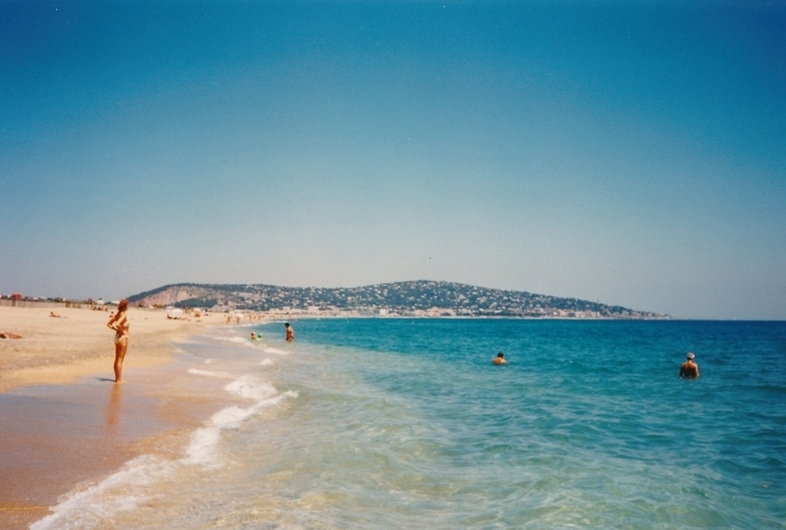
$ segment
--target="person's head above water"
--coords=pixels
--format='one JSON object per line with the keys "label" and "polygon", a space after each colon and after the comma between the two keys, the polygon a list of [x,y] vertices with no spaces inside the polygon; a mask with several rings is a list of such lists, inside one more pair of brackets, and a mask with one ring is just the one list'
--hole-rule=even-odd
{"label": "person's head above water", "polygon": [[692,352],[688,352],[687,355],[687,359],[692,360],[694,360],[695,356]]}
{"label": "person's head above water", "polygon": [[497,355],[498,358],[504,358],[504,354],[503,352],[499,352]]}

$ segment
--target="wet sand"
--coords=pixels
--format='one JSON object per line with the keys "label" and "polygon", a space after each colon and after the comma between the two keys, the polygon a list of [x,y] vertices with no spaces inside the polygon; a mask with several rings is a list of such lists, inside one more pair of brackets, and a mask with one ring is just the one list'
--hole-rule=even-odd
{"label": "wet sand", "polygon": [[[138,455],[182,450],[191,431],[224,404],[205,398],[187,377],[175,358],[179,344],[190,334],[200,334],[212,319],[168,320],[164,312],[130,309],[131,337],[123,374],[126,383],[118,385],[113,382],[113,332],[105,326],[110,313],[85,309],[54,310],[61,318],[49,317],[51,309],[0,307],[0,332],[11,332],[22,335],[22,339],[0,339],[0,413],[0,527],[6,529],[26,528],[33,522],[47,515],[60,496],[89,481],[93,482],[114,472],[125,462]],[[223,316],[214,316],[211,323],[223,323]]]}

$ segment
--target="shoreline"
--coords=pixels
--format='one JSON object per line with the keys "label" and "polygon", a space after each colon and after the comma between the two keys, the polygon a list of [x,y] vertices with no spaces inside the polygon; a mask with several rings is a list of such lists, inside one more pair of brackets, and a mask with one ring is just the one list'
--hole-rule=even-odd
{"label": "shoreline", "polygon": [[24,528],[46,516],[64,494],[115,472],[126,462],[142,454],[180,451],[186,445],[189,434],[227,401],[200,393],[183,376],[180,346],[191,336],[202,336],[209,327],[225,323],[222,314],[191,320],[168,320],[164,311],[129,308],[131,341],[124,365],[124,384],[114,384],[112,366],[114,358],[113,332],[106,327],[110,312],[73,308],[55,309],[56,317],[50,316],[50,308],[0,307],[0,332],[21,335],[19,339],[0,339],[0,475],[15,478],[0,485],[0,526],[9,529]]}

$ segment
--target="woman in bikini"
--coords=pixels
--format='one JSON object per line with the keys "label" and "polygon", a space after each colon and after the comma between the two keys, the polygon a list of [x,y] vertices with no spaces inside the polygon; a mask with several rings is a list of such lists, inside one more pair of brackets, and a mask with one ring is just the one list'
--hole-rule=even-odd
{"label": "woman in bikini", "polygon": [[128,300],[124,299],[119,302],[117,313],[112,316],[107,324],[108,327],[116,332],[115,339],[115,353],[114,370],[116,383],[122,383],[123,381],[121,376],[123,360],[127,350],[129,338],[129,323],[127,314],[128,304]]}

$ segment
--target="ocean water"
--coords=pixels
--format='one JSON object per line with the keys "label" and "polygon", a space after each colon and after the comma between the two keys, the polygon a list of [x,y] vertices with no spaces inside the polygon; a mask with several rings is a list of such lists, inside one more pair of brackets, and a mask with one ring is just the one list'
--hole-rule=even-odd
{"label": "ocean water", "polygon": [[[134,459],[109,477],[64,495],[52,514],[31,528],[382,529],[738,528],[743,529],[786,528],[786,322],[658,322],[490,320],[325,319],[295,321],[296,343],[284,344],[282,322],[242,328],[219,328],[185,346],[181,365],[196,384],[235,400],[208,419],[177,455],[151,454]],[[692,382],[676,377],[687,351],[695,351],[702,377]],[[489,361],[502,350],[510,363],[497,367]],[[263,333],[261,342],[246,340],[251,330]]]}

